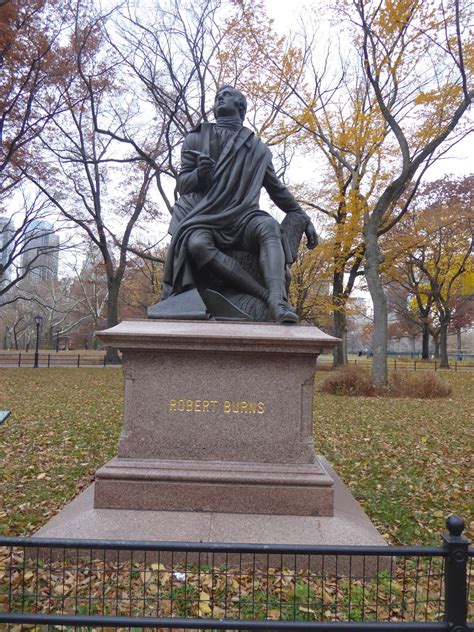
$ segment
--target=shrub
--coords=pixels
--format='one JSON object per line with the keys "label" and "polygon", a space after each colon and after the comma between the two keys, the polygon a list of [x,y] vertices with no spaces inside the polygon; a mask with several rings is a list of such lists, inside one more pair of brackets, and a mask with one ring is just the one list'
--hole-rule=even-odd
{"label": "shrub", "polygon": [[321,384],[320,389],[323,392],[336,395],[363,396],[374,396],[376,389],[372,383],[371,377],[368,371],[352,365],[346,365],[332,372]]}
{"label": "shrub", "polygon": [[419,373],[395,372],[390,376],[390,394],[396,397],[406,397],[426,399],[430,399],[446,397],[450,395],[452,391],[451,385],[447,382],[443,380],[434,372]]}
{"label": "shrub", "polygon": [[388,387],[373,386],[370,372],[353,365],[346,365],[334,371],[321,383],[320,390],[326,393],[337,395],[356,396],[366,396],[401,397],[431,399],[450,396],[452,390],[450,384],[441,379],[433,372],[418,373],[410,372],[395,372],[390,375]]}

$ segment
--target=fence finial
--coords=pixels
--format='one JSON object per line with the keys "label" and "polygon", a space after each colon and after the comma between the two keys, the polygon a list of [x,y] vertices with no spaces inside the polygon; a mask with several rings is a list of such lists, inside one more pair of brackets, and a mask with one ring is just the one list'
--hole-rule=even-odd
{"label": "fence finial", "polygon": [[446,521],[446,526],[451,536],[460,536],[464,530],[465,526],[464,520],[460,517],[455,515],[450,515]]}

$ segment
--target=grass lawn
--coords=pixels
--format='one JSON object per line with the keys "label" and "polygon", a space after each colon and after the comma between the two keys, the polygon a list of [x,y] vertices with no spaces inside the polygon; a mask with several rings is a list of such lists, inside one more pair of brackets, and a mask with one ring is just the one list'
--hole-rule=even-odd
{"label": "grass lawn", "polygon": [[[474,373],[442,373],[454,385],[451,399],[429,401],[339,397],[315,393],[314,433],[316,450],[328,458],[381,531],[391,543],[439,545],[445,517],[456,512],[469,522],[472,510],[472,410]],[[0,369],[0,409],[10,409],[13,415],[0,428],[0,456],[2,474],[0,485],[0,531],[5,535],[30,535],[92,481],[96,469],[112,457],[116,451],[122,416],[122,371],[113,369]]]}

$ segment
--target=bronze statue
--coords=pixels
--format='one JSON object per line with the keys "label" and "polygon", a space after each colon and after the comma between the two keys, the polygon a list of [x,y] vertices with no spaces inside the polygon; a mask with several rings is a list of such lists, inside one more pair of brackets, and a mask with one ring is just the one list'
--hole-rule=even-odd
{"label": "bronze statue", "polygon": [[[243,126],[246,110],[246,98],[241,92],[227,85],[217,90],[214,106],[215,123],[202,123],[185,138],[182,149],[182,158],[178,184],[180,196],[173,209],[169,231],[172,236],[165,266],[161,301],[149,310],[149,317],[198,317],[194,301],[203,299],[202,315],[227,318],[247,317],[254,320],[272,320],[278,323],[297,323],[299,318],[287,301],[287,265],[291,260],[278,222],[259,207],[259,197],[262,186],[266,189],[273,202],[299,225],[298,244],[303,231],[306,235],[308,249],[317,246],[316,231],[310,219],[275,173],[270,150],[251,130]],[[234,256],[234,250],[253,254],[258,272],[254,275]],[[253,300],[261,306],[259,310],[246,309]]]}

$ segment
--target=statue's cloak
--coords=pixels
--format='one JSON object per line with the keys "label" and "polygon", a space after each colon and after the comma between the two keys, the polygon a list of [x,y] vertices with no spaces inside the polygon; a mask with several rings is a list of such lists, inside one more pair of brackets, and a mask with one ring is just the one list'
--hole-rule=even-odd
{"label": "statue's cloak", "polygon": [[[251,216],[267,213],[259,209],[259,198],[266,172],[272,160],[270,151],[260,139],[248,128],[243,127],[233,136],[227,142],[218,155],[213,137],[213,124],[202,124],[184,140],[182,154],[182,169],[179,181],[179,187],[182,194],[174,207],[169,231],[172,237],[165,265],[162,298],[167,298],[171,293],[177,294],[195,285],[194,276],[195,270],[188,252],[187,243],[192,232],[200,228],[211,230],[216,236],[218,247],[222,249],[231,249],[236,246],[243,231]],[[199,152],[213,157],[216,161],[214,169],[209,181],[204,186],[197,181],[197,154],[192,152]]]}

